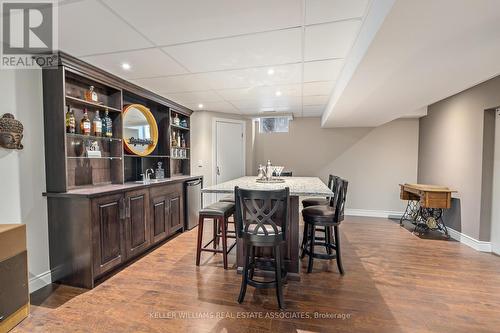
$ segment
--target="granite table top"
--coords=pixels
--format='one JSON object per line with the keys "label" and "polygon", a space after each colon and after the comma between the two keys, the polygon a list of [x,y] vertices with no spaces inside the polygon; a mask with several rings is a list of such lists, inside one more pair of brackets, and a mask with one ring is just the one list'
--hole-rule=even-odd
{"label": "granite table top", "polygon": [[282,189],[289,187],[291,196],[308,196],[313,197],[317,196],[324,197],[332,196],[333,192],[317,177],[282,177],[286,181],[282,183],[258,183],[256,180],[256,176],[246,176],[208,187],[202,189],[202,193],[233,193],[235,186],[246,189],[263,190],[271,190]]}

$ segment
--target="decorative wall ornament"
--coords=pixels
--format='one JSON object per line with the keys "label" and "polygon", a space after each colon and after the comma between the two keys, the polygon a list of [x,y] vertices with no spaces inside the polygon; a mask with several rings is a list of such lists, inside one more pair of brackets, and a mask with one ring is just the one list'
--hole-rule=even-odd
{"label": "decorative wall ornament", "polygon": [[21,122],[15,119],[13,115],[9,113],[5,113],[0,119],[0,147],[8,149],[24,149],[21,141],[23,137],[23,126]]}

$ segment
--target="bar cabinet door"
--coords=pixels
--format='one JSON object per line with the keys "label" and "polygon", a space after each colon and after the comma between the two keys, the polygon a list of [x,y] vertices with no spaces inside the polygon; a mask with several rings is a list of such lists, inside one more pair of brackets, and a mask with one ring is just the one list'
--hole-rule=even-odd
{"label": "bar cabinet door", "polygon": [[109,271],[124,262],[126,256],[124,243],[125,235],[124,227],[125,211],[125,200],[123,194],[116,194],[97,198],[92,200],[92,228],[94,267],[94,277],[99,276]]}
{"label": "bar cabinet door", "polygon": [[127,258],[130,258],[143,252],[148,248],[151,243],[151,239],[149,217],[149,189],[136,190],[138,191],[127,192],[125,195],[126,217],[125,221],[126,243],[125,243]]}

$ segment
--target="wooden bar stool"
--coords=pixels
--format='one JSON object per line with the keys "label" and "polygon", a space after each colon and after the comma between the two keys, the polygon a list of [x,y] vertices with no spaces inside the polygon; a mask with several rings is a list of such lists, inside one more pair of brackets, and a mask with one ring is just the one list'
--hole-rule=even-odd
{"label": "wooden bar stool", "polygon": [[[242,280],[238,302],[242,303],[245,297],[247,284],[257,288],[275,288],[279,307],[280,309],[284,309],[283,288],[283,280],[286,276],[286,272],[281,248],[286,239],[286,227],[289,216],[289,187],[282,190],[246,190],[235,187],[236,209],[235,215],[237,235],[242,242],[245,249],[245,262],[242,274]],[[259,268],[255,255],[255,248],[271,248],[274,255],[270,262],[274,267],[274,280],[268,281],[254,279],[255,268]]]}
{"label": "wooden bar stool", "polygon": [[[309,260],[307,272],[311,274],[313,265],[313,259],[336,259],[339,271],[343,276],[344,272],[342,263],[339,227],[344,218],[344,211],[348,182],[338,178],[336,187],[335,198],[331,204],[327,206],[311,206],[302,210],[304,222],[306,225],[306,235],[307,235],[306,243],[302,248],[301,258],[308,254]],[[319,225],[325,227],[326,233],[324,241],[318,241],[316,238],[316,229]],[[315,252],[315,246],[323,246],[327,248],[327,254]],[[334,242],[331,233],[332,227],[334,232]],[[335,254],[331,254],[331,250],[335,250]]]}
{"label": "wooden bar stool", "polygon": [[[235,199],[234,194],[230,194],[232,195],[228,195],[219,200],[219,202],[226,202],[235,204]],[[236,239],[236,235],[235,228],[233,230],[229,230],[226,225],[226,227],[227,237]],[[230,223],[234,225],[234,217],[233,215],[233,219],[228,219],[228,223]],[[221,233],[220,227],[219,225],[218,232]]]}
{"label": "wooden bar stool", "polygon": [[[334,197],[328,197],[326,198],[309,198],[302,200],[303,208],[314,206],[328,206],[333,199],[334,201]],[[321,228],[316,228],[315,232],[323,233],[324,236],[316,237],[316,240],[325,240],[332,233],[331,226],[328,231],[326,226]],[[328,187],[335,195],[337,181],[340,177],[329,174]],[[301,245],[302,250],[306,244],[309,234],[308,235],[309,230],[304,222],[303,237]],[[327,247],[327,251],[331,255],[331,248]],[[304,253],[304,251],[301,252]]]}
{"label": "wooden bar stool", "polygon": [[[228,249],[227,238],[237,238],[234,236],[228,236],[227,225],[228,227],[228,219],[234,212],[235,207],[234,203],[224,202],[217,202],[204,208],[199,211],[199,222],[198,229],[197,248],[196,265],[199,266],[202,251],[217,253],[222,253],[224,269],[227,269],[227,255],[237,243],[235,241]],[[203,237],[203,228],[205,219],[213,219],[214,222],[213,227],[213,238],[206,244],[202,247]],[[222,249],[218,248],[220,239],[222,239]],[[212,244],[214,248],[207,248]]]}

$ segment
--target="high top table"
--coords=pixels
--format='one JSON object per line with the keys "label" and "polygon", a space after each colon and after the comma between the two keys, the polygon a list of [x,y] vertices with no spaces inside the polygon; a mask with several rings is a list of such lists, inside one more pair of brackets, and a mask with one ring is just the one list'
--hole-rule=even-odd
{"label": "high top table", "polygon": [[[239,178],[202,189],[202,193],[214,193],[227,194],[234,193],[234,188],[237,186],[244,189],[259,190],[270,190],[283,189],[288,187],[290,191],[290,206],[289,219],[288,223],[284,256],[285,265],[290,278],[296,280],[300,280],[299,249],[299,196],[308,197],[328,197],[333,196],[333,192],[317,177],[283,177],[284,183],[258,183],[255,176],[248,176]],[[241,243],[238,239],[237,252],[237,262],[238,270],[241,271],[244,261],[244,257],[243,248]]]}

